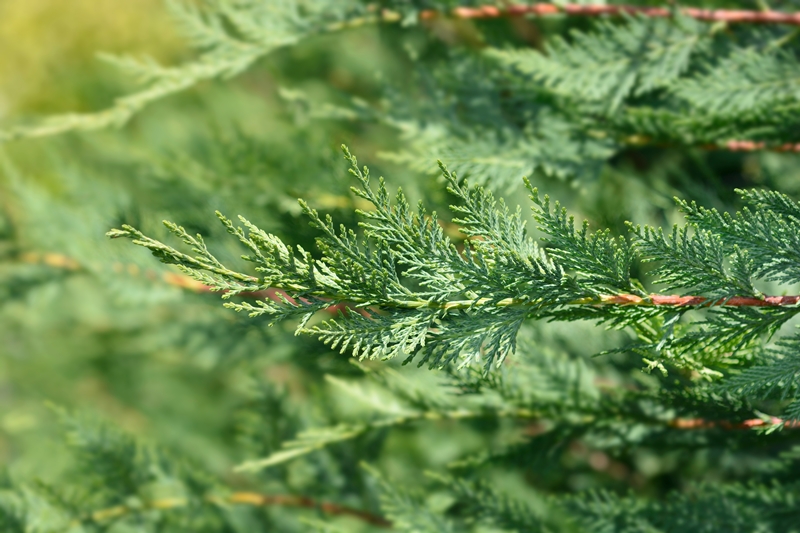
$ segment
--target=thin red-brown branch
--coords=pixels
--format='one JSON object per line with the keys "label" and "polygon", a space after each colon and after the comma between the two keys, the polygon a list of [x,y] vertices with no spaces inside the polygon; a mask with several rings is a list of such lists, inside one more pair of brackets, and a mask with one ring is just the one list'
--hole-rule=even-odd
{"label": "thin red-brown branch", "polygon": [[[697,148],[710,151],[752,152],[761,151],[766,151],[782,153],[800,153],[800,143],[769,144],[763,141],[741,140],[729,140],[729,141],[717,143],[708,143],[696,145]],[[679,147],[683,145],[666,142],[660,142],[652,139],[646,136],[635,135],[620,140],[621,145],[632,147],[647,147],[666,148]]]}
{"label": "thin red-brown branch", "polygon": [[606,304],[631,305],[676,306],[705,306],[709,307],[716,306],[749,307],[773,307],[797,305],[800,301],[800,296],[766,296],[762,298],[733,296],[729,298],[713,299],[697,296],[659,295],[655,294],[649,295],[646,299],[632,294],[623,294],[619,295],[608,295],[600,297],[601,303]]}
{"label": "thin red-brown branch", "polygon": [[275,506],[298,507],[318,510],[329,515],[346,516],[354,517],[373,525],[387,528],[391,526],[391,522],[380,516],[360,510],[328,502],[319,502],[308,497],[302,496],[276,495],[266,495],[248,492],[237,492],[227,497],[227,502],[237,504],[247,504],[257,506]]}
{"label": "thin red-brown branch", "polygon": [[[170,273],[166,273],[163,279],[169,284],[174,285],[199,293],[206,293],[215,292],[213,287],[202,283],[182,274]],[[280,303],[286,301],[293,305],[297,305],[297,301],[283,290],[272,288],[268,289],[259,291],[248,291],[237,294],[239,296],[251,299],[268,299]],[[324,312],[336,314],[351,308],[347,304],[341,303],[324,308]],[[300,298],[301,304],[308,304],[307,300]]]}
{"label": "thin red-brown branch", "polygon": [[779,145],[767,145],[766,143],[757,141],[732,140],[722,145],[708,144],[701,147],[708,150],[720,150],[749,152],[754,151],[762,151],[783,152],[800,153],[800,143],[787,143]]}
{"label": "thin red-brown branch", "polygon": [[[675,429],[688,430],[696,430],[717,428],[728,430],[745,430],[759,427],[783,425],[787,429],[800,429],[800,420],[786,420],[772,416],[767,418],[758,418],[750,419],[739,422],[733,422],[726,420],[710,420],[702,418],[676,418],[666,421],[666,425]],[[638,387],[629,384],[624,385],[612,379],[599,377],[594,379],[594,384],[604,391],[616,391],[621,387],[631,391],[638,391]],[[546,426],[540,426],[533,424],[534,435],[544,431]]]}
{"label": "thin red-brown branch", "polygon": [[[655,306],[694,307],[702,306],[707,307],[771,307],[792,306],[800,304],[800,295],[778,296],[765,296],[761,298],[736,296],[726,298],[712,299],[700,296],[687,296],[651,294],[645,298],[632,294],[620,294],[616,295],[602,295],[594,299],[579,300],[571,303],[575,305],[632,305]],[[240,293],[239,296],[250,298],[266,298],[280,303],[284,298],[292,304],[296,304],[295,300],[283,290],[271,288],[266,290]],[[168,282],[199,292],[212,292],[212,287],[202,284],[182,275],[174,275],[174,278],[170,277]],[[326,309],[326,311],[335,312],[350,307],[345,304],[337,304]],[[448,309],[462,308],[461,302],[451,302],[443,304]],[[513,299],[499,301],[494,303],[506,306],[516,304]],[[464,306],[474,306],[476,301],[464,301]],[[186,283],[184,279],[188,279],[192,283]],[[306,303],[301,298],[301,303]]]}
{"label": "thin red-brown branch", "polygon": [[[240,293],[240,295],[249,298],[267,298],[279,303],[284,301],[284,299],[293,305],[298,305],[296,300],[284,291],[279,289],[270,288],[262,291],[246,292]],[[336,315],[341,311],[343,312],[352,308],[347,303],[339,303],[327,307],[322,311]],[[308,299],[300,298],[300,303],[305,305],[309,304]],[[364,314],[360,309],[359,311],[362,315]]]}
{"label": "thin red-brown branch", "polygon": [[794,420],[785,421],[776,417],[771,417],[767,420],[761,419],[750,419],[738,423],[734,423],[727,421],[711,421],[703,419],[674,419],[668,424],[675,428],[688,430],[717,428],[729,430],[745,430],[758,427],[784,425],[785,428],[794,429],[800,428],[800,421]]}
{"label": "thin red-brown branch", "polygon": [[[513,5],[502,7],[488,5],[475,7],[459,7],[452,10],[450,16],[465,19],[476,19],[523,16],[527,15],[538,16],[564,15],[589,17],[606,15],[615,16],[626,14],[637,14],[649,17],[664,18],[673,16],[674,10],[664,7],[645,7],[625,5],[591,5],[571,4],[557,5],[549,3],[536,3],[528,5]],[[707,22],[774,24],[800,25],[800,13],[786,13],[771,11],[708,9],[687,7],[677,9],[682,15]],[[429,20],[442,16],[441,11],[427,10],[420,13],[421,20]]]}
{"label": "thin red-brown branch", "polygon": [[[353,517],[376,526],[386,528],[391,527],[391,522],[381,516],[357,509],[329,502],[320,502],[304,496],[282,495],[268,495],[251,492],[235,492],[225,497],[215,496],[209,496],[205,499],[210,503],[221,505],[247,505],[263,507],[273,506],[297,507],[317,510],[330,515]],[[125,504],[93,512],[88,518],[94,522],[106,522],[129,514],[136,511]],[[167,510],[185,507],[189,501],[185,498],[179,497],[177,498],[164,498],[151,501],[145,507],[150,509]]]}

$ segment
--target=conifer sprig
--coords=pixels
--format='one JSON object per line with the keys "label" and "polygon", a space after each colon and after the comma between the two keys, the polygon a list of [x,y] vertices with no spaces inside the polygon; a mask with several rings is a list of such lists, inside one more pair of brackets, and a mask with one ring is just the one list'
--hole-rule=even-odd
{"label": "conifer sprig", "polygon": [[[280,290],[280,297],[256,302],[229,302],[225,306],[257,316],[268,316],[272,323],[291,317],[302,318],[296,332],[310,334],[335,348],[361,358],[380,359],[400,357],[441,368],[461,356],[463,365],[480,359],[487,371],[515,350],[517,331],[526,319],[572,320],[591,319],[636,331],[641,340],[631,348],[643,354],[650,367],[661,368],[664,362],[716,376],[721,368],[737,364],[739,351],[754,349],[800,310],[797,296],[764,296],[752,285],[758,278],[793,283],[799,280],[797,249],[798,203],[775,192],[741,193],[744,200],[760,209],[747,208],[733,216],[683,203],[690,225],[675,229],[669,238],[653,228],[631,228],[633,241],[599,230],[590,233],[585,222],[578,231],[565,210],[531,188],[534,216],[545,235],[542,248],[527,235],[520,211],[512,212],[485,189],[468,187],[442,165],[443,177],[460,204],[452,208],[466,237],[461,251],[444,233],[435,213],[428,213],[421,204],[413,211],[401,190],[392,200],[382,179],[373,191],[369,174],[344,147],[345,156],[358,183],[352,192],[375,206],[361,212],[365,241],[354,230],[339,228],[301,201],[305,214],[322,235],[317,242],[323,257],[316,259],[302,248],[293,249],[243,219],[244,230],[219,214],[220,220],[252,253],[242,258],[254,264],[260,278],[232,271],[211,256],[201,238],[190,237],[180,227],[167,222],[169,229],[194,248],[193,257],[147,237],[129,226],[108,233],[113,237],[129,237],[165,262],[177,265],[188,275],[223,292],[226,299],[246,291]],[[630,274],[633,262],[658,262],[655,279],[669,288],[694,291],[689,295],[651,295]],[[307,325],[313,314],[323,309],[345,303],[350,310],[324,322]],[[705,319],[692,325],[679,323],[686,311],[714,307]]]}
{"label": "conifer sprig", "polygon": [[570,41],[560,38],[549,41],[545,52],[522,49],[511,51],[492,51],[507,68],[514,68],[530,76],[543,86],[570,99],[604,102],[608,113],[615,113],[628,96],[637,96],[668,86],[688,68],[692,56],[703,52],[711,42],[708,28],[688,19],[680,18],[674,21],[654,20],[641,17],[626,17],[626,24],[620,25],[607,21],[599,23],[594,33],[574,32]]}

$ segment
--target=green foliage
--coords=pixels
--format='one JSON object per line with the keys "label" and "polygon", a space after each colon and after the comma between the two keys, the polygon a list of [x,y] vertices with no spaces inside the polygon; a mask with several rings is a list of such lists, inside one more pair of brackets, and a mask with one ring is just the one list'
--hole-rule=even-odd
{"label": "green foliage", "polygon": [[724,386],[728,389],[747,396],[754,396],[760,394],[764,396],[774,396],[784,401],[788,398],[794,398],[793,403],[787,407],[787,415],[790,420],[797,420],[797,405],[800,400],[797,389],[800,372],[800,365],[798,361],[798,344],[800,340],[797,335],[777,341],[775,347],[762,354],[757,364],[732,377]]}
{"label": "green foliage", "polygon": [[[248,234],[220,215],[223,224],[255,254],[243,258],[257,264],[261,279],[233,272],[209,254],[200,237],[194,238],[170,222],[167,227],[192,247],[197,256],[188,256],[146,236],[129,225],[109,233],[111,237],[130,237],[166,263],[178,265],[189,276],[231,297],[246,291],[284,291],[270,300],[225,305],[254,317],[268,315],[272,322],[301,315],[297,332],[310,333],[332,347],[364,359],[389,359],[402,355],[440,369],[461,356],[465,365],[482,359],[487,372],[515,349],[517,332],[525,319],[575,320],[589,317],[616,327],[631,326],[643,340],[634,347],[646,356],[649,366],[664,369],[663,362],[709,375],[746,358],[740,351],[767,339],[798,311],[797,303],[769,304],[753,284],[758,278],[796,284],[800,278],[789,265],[796,234],[794,217],[783,217],[763,207],[756,212],[746,208],[732,217],[681,203],[693,225],[673,229],[671,238],[650,227],[632,227],[636,246],[601,229],[590,234],[587,221],[576,231],[573,218],[557,203],[553,211],[548,197],[540,198],[536,189],[531,189],[535,218],[545,236],[543,250],[526,235],[519,208],[514,215],[488,191],[460,184],[456,175],[441,167],[450,192],[463,204],[453,208],[466,239],[462,253],[446,237],[435,212],[428,215],[421,203],[415,214],[401,191],[392,203],[382,179],[376,193],[370,187],[368,169],[360,169],[355,158],[344,150],[360,186],[352,191],[375,206],[373,211],[362,211],[364,235],[370,240],[359,245],[356,233],[343,227],[337,232],[330,217],[323,222],[317,212],[300,201],[313,226],[324,233],[317,243],[323,257],[317,261],[301,247],[295,257],[277,237],[265,233],[244,219]],[[630,274],[636,251],[641,262],[658,262],[653,281],[673,289],[691,289],[699,307],[715,306],[706,319],[692,326],[678,321],[692,305],[658,304]],[[339,317],[307,328],[310,317],[326,307],[348,305]],[[797,206],[788,197],[751,193],[742,195],[745,200],[769,197],[786,211]],[[753,308],[727,304],[732,297],[751,297]]]}
{"label": "green foliage", "polygon": [[752,286],[751,273],[747,259],[738,248],[734,248],[735,255],[730,259],[737,272],[728,273],[725,268],[726,256],[723,243],[720,236],[709,231],[698,230],[694,235],[689,235],[689,225],[682,228],[675,226],[669,237],[665,237],[662,230],[648,227],[633,229],[639,241],[639,247],[648,257],[648,261],[660,262],[659,267],[652,273],[666,286],[665,290],[687,289],[701,294],[717,295],[721,297],[732,294],[758,296],[758,291]]}
{"label": "green foliage", "polygon": [[[760,259],[751,268],[754,276],[787,283],[796,282],[800,273],[797,266],[798,253],[794,247],[798,237],[796,231],[800,225],[800,221],[788,210],[797,208],[797,204],[787,197],[775,193],[740,192],[747,207],[733,216],[685,203],[680,206],[686,211],[689,220],[701,226],[717,232],[724,237],[727,248],[731,249],[736,246],[748,251]],[[770,208],[777,203],[778,210],[774,211]]]}
{"label": "green foliage", "polygon": [[[131,56],[103,56],[141,85],[102,112],[59,116],[6,129],[2,141],[132,123],[126,130],[70,136],[50,141],[4,143],[0,167],[0,456],[11,468],[0,476],[0,531],[51,532],[428,531],[432,532],[797,531],[800,383],[797,288],[800,284],[798,159],[788,144],[797,142],[797,32],[784,26],[708,23],[675,12],[665,19],[646,16],[458,19],[459,2],[206,0],[169,4],[177,26],[197,55],[174,67]],[[345,148],[349,178],[333,148],[345,142],[388,179],[377,179]],[[101,109],[110,99],[88,79],[84,108]],[[719,150],[738,146],[781,149],[741,154]],[[112,238],[130,238],[137,247],[101,240],[108,227]],[[739,8],[717,0],[700,7]],[[65,407],[43,410],[43,399]]]}
{"label": "green foliage", "polygon": [[723,490],[706,486],[698,486],[693,490],[693,494],[674,498],[662,506],[647,505],[630,498],[621,498],[605,493],[597,493],[592,499],[574,502],[573,508],[588,531],[680,531],[688,529],[696,531],[731,531],[778,530],[795,531],[796,526],[785,520],[792,515],[793,487],[768,488],[764,487],[730,487]]}
{"label": "green foliage", "polygon": [[394,528],[400,531],[411,533],[426,533],[443,532],[447,533],[456,531],[450,521],[441,516],[431,512],[422,501],[421,495],[401,488],[395,483],[379,478],[382,494],[381,505],[384,512],[391,521]]}
{"label": "green foliage", "polygon": [[676,94],[689,102],[694,107],[707,109],[713,113],[724,114],[736,114],[746,111],[755,112],[776,107],[782,104],[793,104],[798,100],[797,59],[792,52],[780,51],[769,51],[763,54],[753,48],[735,49],[730,55],[711,67],[707,67],[707,72],[683,83],[676,90]]}
{"label": "green foliage", "polygon": [[496,55],[503,65],[515,68],[522,74],[530,76],[545,87],[571,99],[597,102],[607,106],[607,112],[616,112],[624,100],[631,96],[638,96],[668,87],[688,69],[692,56],[708,46],[708,27],[694,21],[678,17],[672,20],[641,17],[627,17],[623,27],[609,21],[601,22],[593,33],[573,32],[571,43],[559,37],[548,43],[546,53],[518,50]]}

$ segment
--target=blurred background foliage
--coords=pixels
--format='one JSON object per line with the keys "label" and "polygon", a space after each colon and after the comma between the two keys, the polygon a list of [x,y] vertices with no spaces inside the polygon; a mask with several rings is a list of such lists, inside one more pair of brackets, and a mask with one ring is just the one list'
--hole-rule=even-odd
{"label": "blurred background foliage", "polygon": [[[335,500],[352,483],[345,470],[356,471],[370,442],[334,450],[337,460],[322,452],[317,465],[295,465],[255,479],[231,473],[239,462],[268,454],[307,425],[324,425],[352,406],[323,380],[324,373],[357,374],[346,358],[306,339],[295,339],[290,328],[273,328],[222,309],[218,295],[200,292],[180,274],[155,262],[146,252],[108,242],[103,233],[125,221],[164,237],[160,221],[169,218],[205,235],[222,257],[235,259],[241,252],[213,219],[214,209],[245,216],[265,228],[312,249],[314,233],[300,216],[296,199],[301,196],[346,223],[354,222],[353,199],[338,145],[346,141],[364,158],[395,142],[391,131],[376,125],[322,124],[287,106],[277,90],[283,85],[296,87],[317,98],[330,100],[338,90],[351,90],[366,97],[378,95],[378,72],[399,74],[403,54],[387,49],[375,27],[340,36],[319,38],[271,56],[236,81],[213,81],[152,106],[121,130],[11,142],[0,147],[0,460],[14,479],[53,482],[70,478],[76,467],[53,405],[79,411],[172,451],[237,487],[287,492],[284,478],[294,493]],[[112,0],[71,2],[11,0],[0,4],[0,118],[4,122],[61,112],[100,110],[133,84],[95,56],[98,51],[149,54],[169,64],[190,56],[161,0],[122,3]],[[394,171],[389,181],[406,184],[414,198],[440,187],[405,171]],[[271,525],[298,531],[297,510],[269,509]],[[345,518],[338,521],[360,528],[360,522]]]}
{"label": "blurred background foliage", "polygon": [[[337,148],[343,142],[378,174],[441,213],[449,201],[439,179],[381,155],[406,142],[395,128],[373,121],[320,119],[293,94],[317,103],[340,104],[347,94],[368,102],[380,102],[387,84],[414,94],[407,75],[410,48],[447,57],[447,48],[477,46],[471,21],[441,22],[425,28],[369,27],[313,38],[268,56],[235,80],[209,82],[149,106],[122,129],[8,143],[0,147],[0,459],[14,478],[56,481],[69,476],[74,464],[51,404],[83,412],[166,448],[217,475],[230,486],[295,493],[362,504],[353,494],[370,493],[357,469],[360,460],[377,463],[396,478],[414,482],[422,469],[438,468],[508,439],[512,430],[487,423],[425,422],[394,431],[381,431],[256,476],[231,473],[238,462],[267,455],[303,427],[327,425],[354,415],[362,407],[322,377],[361,375],[345,357],[309,339],[294,338],[290,327],[272,327],[222,309],[217,295],[205,293],[140,249],[106,241],[104,231],[129,222],[152,236],[165,236],[160,220],[169,219],[203,235],[220,257],[234,259],[242,252],[215,222],[213,210],[244,217],[287,240],[312,249],[314,234],[300,215],[297,196],[351,226],[355,221],[349,178]],[[96,58],[97,51],[149,54],[169,64],[191,56],[160,0],[1,0],[0,5],[0,121],[7,122],[64,111],[100,110],[131,85],[114,69]],[[672,196],[726,209],[737,207],[733,188],[766,185],[791,194],[800,193],[800,167],[795,156],[784,154],[711,152],[692,149],[632,148],[617,155],[591,180],[532,176],[539,187],[597,226],[623,231],[625,220],[667,226],[679,220]],[[644,494],[661,494],[692,479],[735,478],[752,465],[737,464],[736,452],[707,448],[688,461],[676,454],[642,448],[622,458],[611,458],[575,440],[556,469],[519,476],[501,467],[486,474],[507,491],[529,491],[531,484],[564,490],[628,484]],[[647,382],[636,357],[587,358],[621,339],[583,323],[559,326],[530,324],[518,356],[542,350],[593,367],[596,374]],[[520,40],[534,39],[538,30],[522,19],[485,22],[487,34],[511,32]],[[279,531],[305,530],[292,518],[298,511],[261,510]],[[528,205],[521,186],[501,189],[510,205]],[[424,384],[440,378],[406,367],[401,371]],[[546,21],[544,31],[558,32],[562,22]],[[347,528],[361,527],[341,517]]]}
{"label": "blurred background foliage", "polygon": [[187,52],[160,0],[143,0],[128,4],[103,0],[97,2],[82,0],[66,3],[47,0],[6,0],[0,6],[0,42],[3,52],[0,62],[0,93],[2,97],[0,113],[4,118],[22,113],[48,113],[88,109],[106,101],[120,89],[120,78],[96,60],[95,54],[100,51],[121,53],[135,50],[167,61],[176,59]]}

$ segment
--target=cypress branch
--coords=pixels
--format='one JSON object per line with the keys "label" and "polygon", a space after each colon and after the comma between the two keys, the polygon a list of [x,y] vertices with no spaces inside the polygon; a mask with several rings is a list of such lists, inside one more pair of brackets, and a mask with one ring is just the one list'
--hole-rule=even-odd
{"label": "cypress branch", "polygon": [[[697,307],[716,307],[720,306],[741,307],[769,307],[792,306],[800,303],[800,295],[794,295],[751,297],[735,296],[726,298],[712,299],[701,296],[650,294],[643,296],[632,294],[602,294],[592,299],[581,299],[565,303],[565,305],[623,305]],[[494,302],[479,299],[438,303],[434,302],[406,302],[405,306],[413,309],[428,307],[445,310],[468,309],[475,306],[491,304],[501,307],[511,306],[530,305],[530,302],[507,299]],[[22,255],[21,260],[26,263],[43,264],[53,268],[71,271],[82,268],[79,262],[65,255],[56,253],[38,253],[30,252]],[[169,272],[164,272],[159,277],[164,282],[193,292],[204,293],[218,292],[217,287],[199,282],[187,275]],[[251,299],[260,299],[265,298],[278,302],[288,301],[291,305],[297,305],[293,298],[281,289],[271,287],[263,290],[238,292],[236,296]],[[323,310],[333,314],[348,309],[348,304],[331,304]],[[138,267],[129,264],[127,271],[138,274]],[[126,265],[118,264],[115,268],[120,271],[126,270]],[[300,305],[309,305],[301,299]]]}
{"label": "cypress branch", "polygon": [[[720,361],[717,354],[752,347],[800,311],[799,296],[763,296],[752,288],[755,278],[795,280],[797,275],[793,269],[796,217],[784,213],[800,208],[786,196],[742,192],[745,201],[777,204],[783,212],[744,210],[735,218],[683,203],[692,225],[674,231],[670,240],[651,228],[631,228],[634,244],[600,230],[590,234],[586,223],[578,230],[564,209],[530,187],[535,217],[546,236],[541,247],[526,235],[523,222],[483,188],[469,188],[442,165],[443,177],[463,205],[453,208],[467,238],[460,253],[438,225],[435,212],[429,215],[420,204],[415,214],[400,191],[393,204],[381,178],[377,191],[371,190],[369,174],[344,147],[345,156],[360,186],[353,193],[375,204],[374,211],[361,211],[367,242],[360,242],[355,231],[335,228],[333,222],[301,202],[312,225],[324,233],[317,241],[324,258],[315,261],[300,247],[295,254],[276,237],[265,233],[243,219],[249,234],[219,215],[227,229],[256,254],[243,258],[256,264],[262,278],[233,272],[207,253],[200,237],[189,237],[181,227],[167,222],[167,227],[200,255],[192,257],[148,237],[130,226],[109,232],[110,237],[129,237],[167,263],[175,263],[190,277],[225,292],[224,297],[269,290],[269,299],[225,305],[254,316],[268,316],[273,323],[292,317],[302,317],[296,332],[311,334],[343,352],[348,351],[361,358],[422,357],[418,363],[441,368],[461,356],[468,362],[483,359],[487,371],[515,350],[518,329],[526,319],[565,320],[595,319],[612,327],[630,327],[645,341],[635,346],[652,368],[663,368],[663,361],[713,376]],[[662,266],[654,272],[658,282],[677,288],[696,288],[706,293],[686,296],[650,294],[629,273],[637,254],[642,261],[658,261]],[[686,311],[709,308],[713,311],[699,329],[675,336],[675,323]],[[330,307],[356,309],[320,324],[305,326],[315,313]],[[405,280],[417,283],[420,289],[409,288]],[[649,323],[663,320],[655,329]]]}

